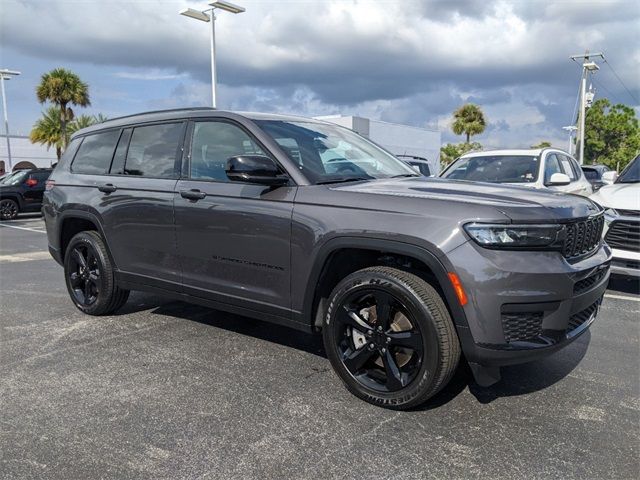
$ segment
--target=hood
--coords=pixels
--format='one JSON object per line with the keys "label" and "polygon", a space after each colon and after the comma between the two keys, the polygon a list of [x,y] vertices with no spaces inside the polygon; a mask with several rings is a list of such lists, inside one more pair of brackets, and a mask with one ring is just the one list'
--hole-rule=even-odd
{"label": "hood", "polygon": [[473,205],[484,205],[493,207],[514,221],[535,221],[543,219],[550,221],[559,221],[581,217],[587,217],[601,210],[598,206],[585,197],[546,190],[540,190],[522,187],[488,183],[453,180],[438,178],[412,177],[408,178],[389,179],[338,186],[332,188],[342,191],[442,201]]}
{"label": "hood", "polygon": [[640,183],[619,183],[603,186],[600,190],[591,196],[590,198],[602,206],[608,208],[640,211]]}

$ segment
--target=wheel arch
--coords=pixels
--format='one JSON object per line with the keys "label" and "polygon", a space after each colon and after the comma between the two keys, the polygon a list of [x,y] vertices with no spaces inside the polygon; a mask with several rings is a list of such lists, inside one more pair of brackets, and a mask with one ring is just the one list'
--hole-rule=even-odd
{"label": "wheel arch", "polygon": [[451,266],[445,265],[446,260],[426,248],[411,244],[392,240],[355,237],[338,237],[330,240],[319,250],[308,278],[303,307],[303,317],[312,328],[319,329],[322,324],[324,308],[323,302],[333,288],[341,279],[331,275],[331,268],[347,258],[355,252],[357,257],[351,266],[341,268],[339,272],[349,274],[362,268],[375,265],[388,265],[416,273],[432,283],[439,290],[456,326],[467,326],[466,317],[448,277],[448,272],[452,271]]}
{"label": "wheel arch", "polygon": [[58,239],[60,250],[60,256],[63,262],[66,253],[66,249],[71,238],[79,232],[93,230],[98,232],[104,240],[106,250],[113,265],[116,266],[107,241],[102,224],[98,216],[93,213],[84,210],[68,209],[60,213],[58,221],[59,225]]}

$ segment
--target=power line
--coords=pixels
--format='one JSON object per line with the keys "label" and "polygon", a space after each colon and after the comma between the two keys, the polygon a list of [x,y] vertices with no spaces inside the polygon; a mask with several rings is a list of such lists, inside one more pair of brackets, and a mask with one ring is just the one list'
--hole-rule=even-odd
{"label": "power line", "polygon": [[627,92],[632,99],[638,104],[640,104],[640,101],[634,96],[626,85],[610,64],[606,59],[604,59],[604,63],[608,65],[612,72]]}
{"label": "power line", "polygon": [[603,90],[607,93],[609,98],[616,103],[620,103],[622,102],[618,102],[619,98],[615,95],[603,85],[600,81],[596,80],[595,76],[591,76],[591,81],[595,83],[597,87],[602,89]]}

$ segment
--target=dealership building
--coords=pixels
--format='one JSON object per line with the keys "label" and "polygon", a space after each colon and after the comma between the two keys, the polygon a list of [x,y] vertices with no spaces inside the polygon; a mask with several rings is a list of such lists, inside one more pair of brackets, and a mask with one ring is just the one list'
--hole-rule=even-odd
{"label": "dealership building", "polygon": [[[32,144],[28,136],[10,135],[9,137],[13,169],[18,169],[42,167],[50,167],[57,162],[55,149],[48,150],[45,146],[37,144]],[[7,139],[6,135],[0,135],[0,172],[5,172],[8,168]]]}

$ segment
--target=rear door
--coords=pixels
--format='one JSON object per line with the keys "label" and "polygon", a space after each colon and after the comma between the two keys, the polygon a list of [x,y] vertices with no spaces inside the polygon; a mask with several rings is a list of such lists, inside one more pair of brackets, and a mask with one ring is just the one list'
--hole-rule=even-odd
{"label": "rear door", "polygon": [[186,123],[182,121],[172,121],[111,130],[85,137],[71,165],[74,176],[92,188],[91,205],[101,219],[109,248],[119,271],[133,280],[154,286],[164,287],[170,283],[180,290],[181,274],[176,255],[176,248],[173,211],[173,203],[181,156]]}
{"label": "rear door", "polygon": [[45,170],[40,171],[35,171],[29,174],[23,183],[23,196],[25,204],[25,208],[35,210],[41,207],[44,192],[45,190],[45,183],[50,175],[51,171]]}
{"label": "rear door", "polygon": [[254,184],[230,182],[225,173],[226,160],[232,156],[246,154],[270,155],[249,131],[237,123],[221,119],[192,122],[190,129],[190,148],[182,179],[177,183],[175,202],[176,235],[185,291],[193,295],[246,307],[260,310],[283,316],[289,315],[290,303],[290,239],[292,210],[296,187],[292,185],[273,188]]}

